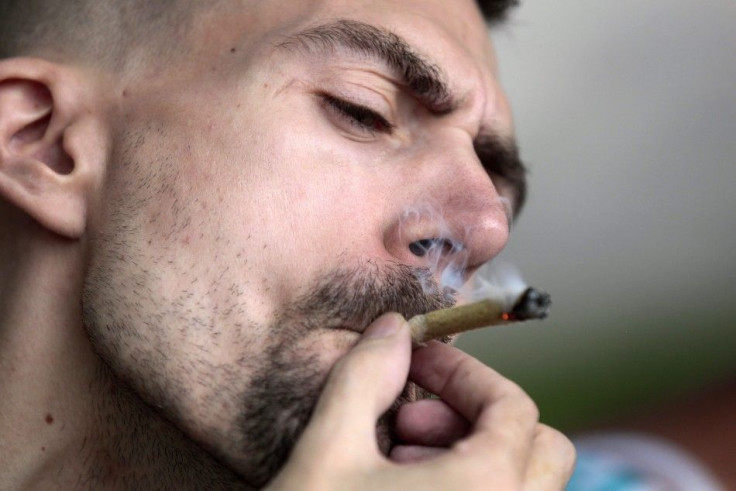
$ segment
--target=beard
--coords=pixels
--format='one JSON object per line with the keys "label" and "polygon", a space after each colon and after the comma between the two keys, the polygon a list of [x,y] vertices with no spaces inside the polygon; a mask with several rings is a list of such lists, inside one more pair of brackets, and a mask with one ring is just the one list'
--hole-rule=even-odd
{"label": "beard", "polygon": [[[259,305],[245,293],[244,267],[228,267],[245,262],[238,251],[219,246],[207,264],[189,251],[179,255],[180,241],[201,229],[201,235],[222,233],[218,224],[195,223],[189,182],[181,179],[176,158],[140,162],[133,157],[150,152],[159,156],[168,143],[166,130],[146,122],[144,128],[126,133],[112,160],[119,163],[111,172],[100,228],[92,235],[82,301],[84,323],[91,345],[114,382],[129,388],[130,397],[122,398],[100,390],[98,416],[115,436],[125,432],[130,452],[121,452],[118,438],[95,438],[105,451],[130,467],[168,483],[179,490],[185,469],[201,477],[197,463],[212,460],[211,473],[226,477],[236,471],[249,487],[260,488],[277,475],[310,418],[332,364],[324,361],[324,348],[313,340],[346,339],[330,335],[330,329],[349,329],[360,332],[379,315],[393,311],[408,317],[454,304],[453,294],[438,287],[429,270],[369,260],[358,261],[349,267],[336,267],[315,278],[303,296],[289,299],[289,305],[265,322],[248,310]],[[391,448],[391,410],[377,424],[377,438],[382,451]],[[183,459],[182,445],[170,443],[173,433],[188,440],[191,458]],[[166,428],[154,432],[135,415],[146,414]],[[192,489],[214,489],[205,479]],[[396,404],[396,408],[414,391],[408,388]],[[348,351],[345,344],[331,353]],[[99,387],[111,385],[104,379]]]}
{"label": "beard", "polygon": [[[250,325],[243,331],[263,332],[266,339],[260,352],[241,342],[237,345],[245,354],[235,363],[222,363],[214,367],[195,358],[179,359],[183,354],[175,349],[186,342],[158,337],[163,324],[151,321],[174,317],[168,311],[154,316],[136,312],[141,297],[125,298],[125,277],[120,271],[96,267],[87,278],[83,303],[85,324],[93,347],[112,374],[137,395],[148,411],[162,416],[196,441],[208,453],[201,460],[213,457],[223,464],[222,474],[227,475],[234,470],[243,478],[248,487],[257,489],[266,485],[281,469],[307,424],[319,398],[330,368],[320,356],[324,347],[314,340],[324,339],[325,332],[347,329],[361,333],[374,319],[387,312],[398,312],[407,318],[455,304],[454,291],[438,287],[430,270],[392,263],[379,265],[372,261],[364,261],[351,268],[336,268],[318,277],[303,296],[298,297],[269,324],[262,326]],[[176,448],[164,448],[166,439],[131,423],[127,399],[110,404],[116,410],[106,419],[114,428],[124,428],[129,432],[131,452],[126,459],[131,462],[134,455],[155,455],[164,460],[172,456],[168,466],[173,469],[173,483],[181,473],[181,455]],[[376,437],[379,448],[387,454],[395,442],[393,429],[396,412],[402,404],[416,398],[421,389],[409,384],[388,411],[376,423]],[[208,388],[208,397],[196,397],[201,416],[222,414],[226,426],[215,428],[207,427],[182,404],[192,390]],[[173,353],[167,358],[189,363],[195,369],[172,371],[162,362],[161,353]],[[163,309],[177,302],[151,301]],[[119,264],[114,253],[105,264]],[[197,383],[187,382],[186,376],[195,376]],[[176,316],[185,327],[189,320]],[[128,321],[115,321],[124,314]],[[207,439],[192,434],[192,429]],[[259,335],[251,334],[250,341]]]}
{"label": "beard", "polygon": [[[287,460],[296,442],[308,423],[327,376],[320,368],[316,355],[307,355],[311,350],[297,349],[297,341],[316,329],[350,329],[360,331],[385,312],[398,312],[406,318],[433,310],[452,306],[455,302],[453,291],[441,289],[432,278],[430,270],[396,264],[380,267],[370,262],[351,269],[340,269],[322,276],[309,291],[280,316],[268,332],[270,338],[267,362],[260,366],[244,395],[238,431],[242,439],[240,447],[244,455],[248,456],[248,467],[245,471],[249,481],[260,488],[274,477]],[[398,408],[404,403],[426,395],[424,391],[409,383],[389,410],[379,420],[376,427],[376,436],[379,447],[386,455],[396,442],[393,427]]]}

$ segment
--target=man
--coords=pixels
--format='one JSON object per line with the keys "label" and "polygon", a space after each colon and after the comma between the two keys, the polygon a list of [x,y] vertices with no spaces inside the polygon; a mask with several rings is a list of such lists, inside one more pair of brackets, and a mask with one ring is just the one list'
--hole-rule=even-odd
{"label": "man", "polygon": [[[497,80],[494,58],[479,5],[470,0],[334,0],[291,2],[262,1],[26,0],[2,2],[0,81],[0,289],[0,436],[0,488],[121,489],[255,489],[269,484],[275,489],[402,489],[411,484],[434,489],[552,489],[562,487],[572,467],[572,448],[562,435],[538,423],[535,405],[518,387],[475,360],[440,342],[412,350],[404,317],[453,303],[452,289],[437,278],[450,267],[464,280],[501,250],[508,236],[508,204],[523,200],[523,169],[513,149],[510,111]],[[482,7],[490,20],[499,20],[511,2],[487,1]],[[414,383],[440,398],[418,401]]]}

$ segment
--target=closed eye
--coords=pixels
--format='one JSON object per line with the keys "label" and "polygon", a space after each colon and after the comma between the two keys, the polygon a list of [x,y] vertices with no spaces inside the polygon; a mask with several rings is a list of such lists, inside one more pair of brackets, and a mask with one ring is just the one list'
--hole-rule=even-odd
{"label": "closed eye", "polygon": [[329,94],[320,94],[327,108],[344,121],[358,130],[368,132],[372,134],[377,133],[391,134],[394,127],[389,121],[376,111],[362,105],[353,103]]}

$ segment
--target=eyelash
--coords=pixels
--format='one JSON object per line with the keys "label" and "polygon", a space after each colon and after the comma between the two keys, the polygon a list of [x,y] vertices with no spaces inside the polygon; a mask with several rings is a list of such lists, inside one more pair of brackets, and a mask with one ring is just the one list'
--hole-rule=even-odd
{"label": "eyelash", "polygon": [[391,134],[394,127],[389,121],[377,112],[367,107],[344,100],[328,94],[322,94],[323,102],[340,117],[347,121],[347,123],[358,128],[360,130],[373,134],[378,132],[381,133]]}

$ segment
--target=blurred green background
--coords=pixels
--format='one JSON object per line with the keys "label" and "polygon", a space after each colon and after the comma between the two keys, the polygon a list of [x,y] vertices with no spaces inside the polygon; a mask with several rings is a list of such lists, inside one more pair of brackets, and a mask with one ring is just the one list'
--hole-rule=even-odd
{"label": "blurred green background", "polygon": [[585,428],[736,377],[736,191],[736,76],[736,3],[731,0],[671,0],[586,2],[525,0],[507,25],[493,32],[501,68],[501,77],[513,105],[520,148],[530,167],[531,196],[503,257],[520,268],[527,282],[552,294],[553,308],[549,320],[467,334],[458,345],[522,385],[539,403],[543,421],[566,430]]}

